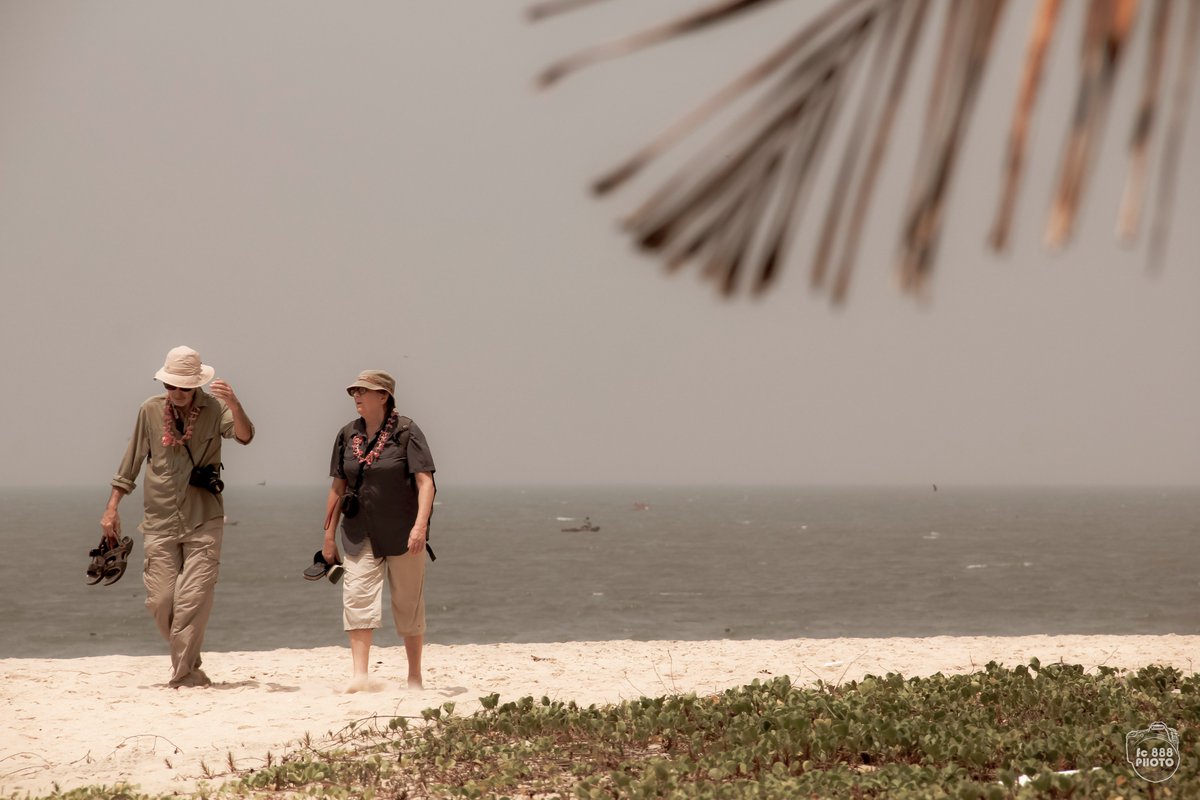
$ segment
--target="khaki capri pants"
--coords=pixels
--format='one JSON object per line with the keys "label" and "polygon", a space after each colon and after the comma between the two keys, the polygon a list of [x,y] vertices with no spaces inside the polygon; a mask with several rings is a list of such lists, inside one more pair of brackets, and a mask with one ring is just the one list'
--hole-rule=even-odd
{"label": "khaki capri pants", "polygon": [[402,637],[423,635],[425,631],[425,607],[423,593],[426,552],[409,553],[399,556],[375,557],[368,539],[359,555],[344,555],[343,596],[343,621],[345,630],[376,629],[382,627],[382,606],[383,580],[386,575],[389,588],[393,617],[397,633]]}

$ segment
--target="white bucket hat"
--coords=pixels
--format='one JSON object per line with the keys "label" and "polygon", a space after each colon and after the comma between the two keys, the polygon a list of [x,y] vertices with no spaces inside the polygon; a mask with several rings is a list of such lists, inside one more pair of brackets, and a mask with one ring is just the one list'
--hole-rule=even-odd
{"label": "white bucket hat", "polygon": [[168,352],[163,367],[155,374],[154,378],[164,383],[181,388],[197,388],[211,381],[215,373],[214,367],[202,364],[198,352],[188,346],[178,346]]}

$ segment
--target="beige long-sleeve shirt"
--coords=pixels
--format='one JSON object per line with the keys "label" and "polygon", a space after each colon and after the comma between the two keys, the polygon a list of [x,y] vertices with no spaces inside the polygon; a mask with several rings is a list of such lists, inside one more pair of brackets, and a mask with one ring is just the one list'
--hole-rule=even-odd
{"label": "beige long-sleeve shirt", "polygon": [[[235,438],[233,414],[222,401],[197,389],[193,403],[199,410],[187,448],[183,445],[166,446],[162,444],[166,395],[155,395],[140,406],[132,437],[111,484],[127,493],[133,490],[143,462],[148,462],[144,488],[144,518],[139,528],[143,533],[166,532],[190,532],[208,520],[224,516],[223,498],[188,483],[194,463],[198,466],[220,463],[222,439]],[[251,440],[255,432],[251,423]]]}

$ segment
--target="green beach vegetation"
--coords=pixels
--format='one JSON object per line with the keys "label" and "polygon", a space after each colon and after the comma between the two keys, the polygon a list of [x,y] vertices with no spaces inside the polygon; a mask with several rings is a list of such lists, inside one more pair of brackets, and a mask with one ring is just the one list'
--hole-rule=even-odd
{"label": "green beach vegetation", "polygon": [[[1033,659],[1027,666],[1005,667],[992,663],[972,674],[908,678],[892,673],[843,683],[797,686],[788,677],[770,677],[711,696],[669,695],[588,708],[544,697],[503,702],[496,694],[481,699],[483,708],[469,715],[458,714],[451,702],[424,711],[419,718],[373,717],[350,724],[320,748],[313,743],[250,770],[222,764],[224,784],[203,787],[189,797],[470,798],[811,798],[1181,798],[1200,797],[1200,674],[1185,676],[1173,667],[1147,666],[1135,672],[1061,664],[1044,665]],[[1159,784],[1144,779],[1126,759],[1126,735],[1159,720],[1179,732],[1178,769]],[[81,788],[52,796],[74,800],[148,797],[126,786]]]}

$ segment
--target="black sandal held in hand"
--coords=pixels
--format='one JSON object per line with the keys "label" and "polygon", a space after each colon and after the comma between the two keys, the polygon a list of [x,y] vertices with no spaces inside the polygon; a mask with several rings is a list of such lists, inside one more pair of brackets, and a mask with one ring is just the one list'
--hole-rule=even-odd
{"label": "black sandal held in hand", "polygon": [[90,550],[89,555],[91,562],[88,566],[86,571],[87,583],[93,585],[97,583],[104,577],[105,555],[109,549],[108,538],[102,535],[99,546]]}
{"label": "black sandal held in hand", "polygon": [[106,585],[111,585],[122,577],[127,567],[127,559],[133,548],[133,543],[131,537],[122,537],[116,546],[110,544],[108,538],[102,535],[99,546],[88,552],[92,560],[86,571],[87,583],[92,586],[104,579]]}
{"label": "black sandal held in hand", "polygon": [[104,576],[105,578],[104,585],[110,585],[116,582],[123,576],[128,564],[127,559],[133,548],[133,540],[129,537],[123,537],[117,546],[109,550],[105,560]]}
{"label": "black sandal held in hand", "polygon": [[336,584],[341,578],[344,570],[341,561],[331,564],[326,561],[322,551],[318,550],[314,555],[312,564],[304,570],[303,575],[306,580],[315,581],[328,576],[329,582]]}

